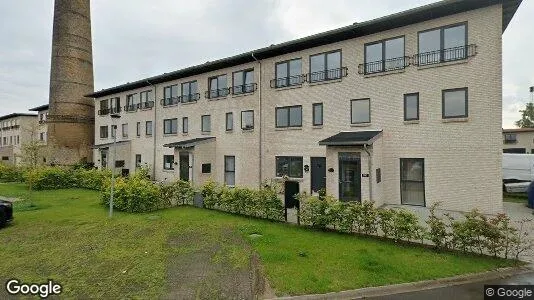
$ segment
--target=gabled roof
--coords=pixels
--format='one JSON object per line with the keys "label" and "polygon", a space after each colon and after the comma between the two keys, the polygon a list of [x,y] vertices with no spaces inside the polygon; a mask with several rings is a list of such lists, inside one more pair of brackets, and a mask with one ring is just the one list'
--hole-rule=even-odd
{"label": "gabled roof", "polygon": [[12,113],[7,115],[1,116],[0,117],[0,121],[17,117],[27,116],[30,117],[36,117],[38,116],[34,114],[24,113]]}
{"label": "gabled roof", "polygon": [[503,4],[502,26],[504,31],[523,0],[445,0],[360,23],[355,23],[351,25],[302,38],[263,48],[206,63],[151,77],[94,92],[85,96],[95,98],[102,97],[138,88],[148,87],[148,86],[216,70],[272,57],[341,41],[371,34],[451,15],[498,4]]}
{"label": "gabled roof", "polygon": [[49,104],[46,104],[39,106],[29,109],[29,111],[34,111],[38,112],[46,110],[50,109],[49,108]]}
{"label": "gabled roof", "polygon": [[352,132],[341,132],[333,136],[327,138],[323,140],[319,141],[319,145],[334,146],[346,146],[367,145],[371,145],[374,141],[380,137],[382,131],[356,131]]}

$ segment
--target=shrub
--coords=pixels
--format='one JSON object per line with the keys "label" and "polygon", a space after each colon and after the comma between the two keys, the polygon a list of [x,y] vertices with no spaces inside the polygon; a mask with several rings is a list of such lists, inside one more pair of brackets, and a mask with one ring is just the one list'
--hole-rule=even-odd
{"label": "shrub", "polygon": [[193,205],[193,201],[195,193],[195,190],[190,183],[191,182],[179,180],[169,184],[162,184],[160,187],[160,193],[162,198],[169,200],[172,205]]}
{"label": "shrub", "polygon": [[406,240],[404,241],[423,240],[426,232],[425,228],[419,225],[419,220],[418,216],[411,212],[401,209],[399,210],[394,210],[392,221],[392,236],[395,241]]}
{"label": "shrub", "polygon": [[436,210],[439,206],[438,201],[430,207],[430,215],[426,222],[429,228],[427,236],[437,249],[445,249],[449,248],[450,244],[450,234],[447,229],[448,225],[444,220],[436,215]]}
{"label": "shrub", "polygon": [[334,208],[334,203],[338,201],[331,196],[326,195],[323,201],[318,197],[310,196],[305,193],[297,195],[297,197],[300,203],[300,209],[301,221],[305,224],[307,224],[313,227],[323,229],[330,225],[334,226],[339,215],[339,208]]}
{"label": "shrub", "polygon": [[220,205],[222,191],[220,186],[215,182],[211,180],[209,180],[202,186],[200,191],[203,198],[203,203],[205,208],[212,209],[216,207],[216,206]]}
{"label": "shrub", "polygon": [[106,180],[111,177],[111,171],[107,169],[99,170],[101,169],[86,169],[81,168],[73,170],[73,173],[75,177],[76,181],[75,183],[76,187],[94,190],[102,190],[104,186]]}
{"label": "shrub", "polygon": [[380,228],[384,237],[388,238],[392,236],[394,230],[393,225],[394,227],[394,222],[393,220],[395,212],[396,211],[392,209],[388,209],[380,208],[377,210],[378,222],[379,228]]}
{"label": "shrub", "polygon": [[0,163],[0,182],[23,182],[24,180],[24,169],[20,167],[13,165],[4,164]]}
{"label": "shrub", "polygon": [[34,190],[49,190],[71,188],[76,187],[77,180],[73,170],[68,168],[60,167],[43,167],[41,168],[33,169],[25,173],[25,179],[28,183],[31,181]]}
{"label": "shrub", "polygon": [[282,221],[284,218],[284,206],[281,200],[278,196],[276,187],[271,185],[265,185],[260,189],[256,198],[258,200],[258,204],[256,207],[257,217],[259,217],[278,221]]}

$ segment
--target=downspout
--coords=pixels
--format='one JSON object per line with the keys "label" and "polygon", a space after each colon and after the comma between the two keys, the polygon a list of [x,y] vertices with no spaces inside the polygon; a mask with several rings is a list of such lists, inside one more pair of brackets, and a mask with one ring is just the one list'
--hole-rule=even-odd
{"label": "downspout", "polygon": [[369,160],[368,164],[369,182],[369,200],[372,201],[373,201],[373,191],[372,186],[373,182],[372,178],[372,157],[370,152],[368,149],[367,144],[364,144],[364,149],[367,154],[368,154]]}
{"label": "downspout", "polygon": [[263,133],[262,130],[263,126],[262,121],[262,93],[261,95],[262,89],[262,68],[261,61],[259,60],[255,57],[253,52],[252,51],[251,55],[254,60],[259,63],[259,72],[258,85],[259,107],[259,111],[258,115],[259,121],[259,172],[259,182],[258,182],[260,189],[262,186],[262,168],[263,152],[262,137]]}
{"label": "downspout", "polygon": [[[157,92],[156,85],[154,85],[148,80],[146,80],[147,84],[151,85],[153,87],[154,91],[154,120],[152,125],[153,145],[153,159],[152,176],[152,180],[154,181],[157,179],[155,178],[156,172],[155,173],[156,166],[156,145],[157,129],[156,131],[157,109],[158,105],[157,104]],[[145,128],[145,135],[146,133],[146,126]]]}

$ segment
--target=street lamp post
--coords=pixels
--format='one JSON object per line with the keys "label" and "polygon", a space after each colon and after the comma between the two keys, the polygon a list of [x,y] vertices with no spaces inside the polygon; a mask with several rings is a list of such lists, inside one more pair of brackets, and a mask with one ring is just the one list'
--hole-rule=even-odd
{"label": "street lamp post", "polygon": [[109,218],[112,218],[113,212],[113,204],[114,194],[115,178],[114,173],[115,169],[116,155],[116,149],[117,129],[117,125],[115,124],[115,120],[120,118],[120,114],[111,114],[112,122],[112,126],[111,130],[113,135],[113,153],[112,166],[111,171],[112,169],[111,180],[111,189],[110,193],[109,210]]}

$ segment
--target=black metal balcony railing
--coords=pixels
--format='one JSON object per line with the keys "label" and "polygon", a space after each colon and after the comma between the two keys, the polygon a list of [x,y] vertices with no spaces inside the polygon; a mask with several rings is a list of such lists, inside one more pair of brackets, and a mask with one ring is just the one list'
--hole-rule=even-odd
{"label": "black metal balcony railing", "polygon": [[270,84],[271,88],[280,88],[284,87],[300,85],[304,83],[306,80],[306,74],[300,74],[302,75],[298,75],[287,77],[282,77],[270,80]]}
{"label": "black metal balcony railing", "polygon": [[413,64],[418,66],[422,66],[441,63],[452,61],[467,59],[469,57],[475,56],[477,53],[477,47],[474,43],[470,45],[462,46],[432,51],[430,52],[415,54],[413,60]]}
{"label": "black metal balcony railing", "polygon": [[110,109],[110,113],[112,114],[116,114],[121,112],[122,110],[122,108],[120,107],[111,107]]}
{"label": "black metal balcony railing", "polygon": [[224,89],[210,90],[205,92],[205,97],[209,99],[221,97],[226,97],[230,92],[230,88],[222,88]]}
{"label": "black metal balcony railing", "polygon": [[179,98],[179,102],[184,103],[189,103],[198,101],[200,98],[200,94],[198,93],[194,93],[196,94],[181,95],[183,96],[177,97]]}
{"label": "black metal balcony railing", "polygon": [[233,86],[232,89],[232,94],[237,95],[241,94],[252,93],[255,91],[257,86],[256,83],[250,83],[252,84],[248,84]]}
{"label": "black metal balcony railing", "polygon": [[165,98],[160,100],[160,102],[162,106],[166,106],[175,105],[179,103],[179,101],[178,97],[172,97],[168,98]]}
{"label": "black metal balcony railing", "polygon": [[140,109],[152,109],[154,106],[154,101],[144,101],[146,102],[141,102],[139,105]]}
{"label": "black metal balcony railing", "polygon": [[106,108],[104,109],[100,109],[98,112],[99,115],[108,115],[110,113],[110,109]]}
{"label": "black metal balcony railing", "polygon": [[410,65],[410,57],[404,56],[405,57],[400,57],[383,60],[365,63],[358,66],[358,73],[366,75],[376,73],[385,72],[405,69],[406,67]]}
{"label": "black metal balcony railing", "polygon": [[308,80],[310,83],[317,82],[332,80],[339,79],[348,75],[348,69],[347,67],[343,67],[341,68],[331,69],[323,71],[317,72],[313,72],[308,74]]}
{"label": "black metal balcony railing", "polygon": [[138,108],[138,104],[132,104],[124,106],[124,110],[127,112],[132,112],[137,110]]}

